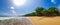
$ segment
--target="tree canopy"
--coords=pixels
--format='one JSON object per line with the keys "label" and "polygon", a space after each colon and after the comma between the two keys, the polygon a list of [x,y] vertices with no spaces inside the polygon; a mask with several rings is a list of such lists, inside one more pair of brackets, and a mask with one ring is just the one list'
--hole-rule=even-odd
{"label": "tree canopy", "polygon": [[25,15],[26,16],[60,16],[60,10],[59,12],[58,8],[52,7],[45,9],[47,8],[40,7],[38,7],[34,10],[36,11]]}

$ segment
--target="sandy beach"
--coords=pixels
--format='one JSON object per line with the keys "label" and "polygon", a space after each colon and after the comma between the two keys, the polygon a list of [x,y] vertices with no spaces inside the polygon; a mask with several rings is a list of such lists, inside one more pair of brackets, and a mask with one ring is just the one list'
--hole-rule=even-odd
{"label": "sandy beach", "polygon": [[59,16],[57,17],[30,17],[30,18],[34,25],[60,25],[60,17]]}

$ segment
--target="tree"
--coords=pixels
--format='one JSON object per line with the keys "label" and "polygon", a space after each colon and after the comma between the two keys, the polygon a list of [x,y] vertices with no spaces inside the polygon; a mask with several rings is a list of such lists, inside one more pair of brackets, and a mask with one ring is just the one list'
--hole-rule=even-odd
{"label": "tree", "polygon": [[46,16],[48,15],[48,11],[44,9],[43,11],[42,9],[42,13],[45,17]]}
{"label": "tree", "polygon": [[36,16],[35,12],[31,12],[33,13],[26,14],[25,16]]}
{"label": "tree", "polygon": [[43,16],[42,11],[45,9],[41,7],[37,7],[35,11],[36,11],[36,15],[39,16]]}
{"label": "tree", "polygon": [[52,15],[57,15],[58,13],[58,8],[52,7],[48,9],[49,14]]}
{"label": "tree", "polygon": [[48,10],[47,10],[42,7],[38,7],[34,10],[36,11],[26,15],[27,16],[60,16],[60,12],[59,12],[58,8],[52,7],[48,8]]}

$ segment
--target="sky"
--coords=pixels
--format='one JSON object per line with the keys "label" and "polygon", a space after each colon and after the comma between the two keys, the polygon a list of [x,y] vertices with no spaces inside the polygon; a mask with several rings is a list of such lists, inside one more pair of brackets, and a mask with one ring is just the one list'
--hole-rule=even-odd
{"label": "sky", "polygon": [[21,6],[14,5],[13,0],[0,0],[0,15],[9,15],[13,14],[22,15],[34,12],[37,7],[42,7],[48,9],[50,7],[55,7],[60,8],[60,0],[25,0],[27,1],[23,4],[25,5],[19,5]]}

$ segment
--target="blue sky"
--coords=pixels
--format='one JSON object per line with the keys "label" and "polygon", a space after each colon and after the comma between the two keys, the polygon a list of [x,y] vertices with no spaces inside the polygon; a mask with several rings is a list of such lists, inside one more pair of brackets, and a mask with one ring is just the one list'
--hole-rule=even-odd
{"label": "blue sky", "polygon": [[11,5],[13,4],[12,0],[0,0],[0,15],[5,15],[12,14],[11,9],[9,9],[13,6],[14,7],[14,11],[16,14],[20,14],[21,15],[34,12],[34,11],[38,6],[46,8],[46,9],[53,6],[54,7],[60,8],[60,0],[26,0],[26,3],[22,6],[15,6]]}

